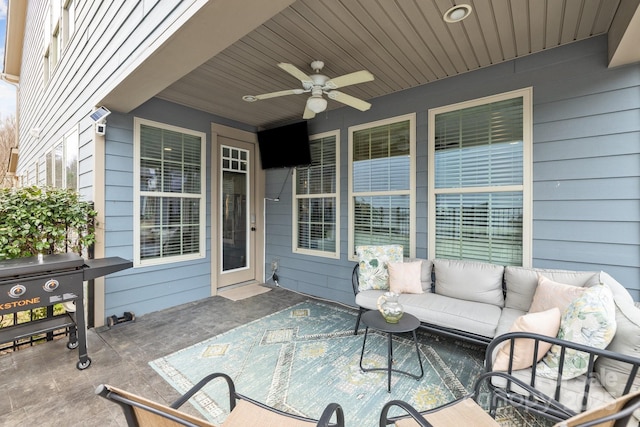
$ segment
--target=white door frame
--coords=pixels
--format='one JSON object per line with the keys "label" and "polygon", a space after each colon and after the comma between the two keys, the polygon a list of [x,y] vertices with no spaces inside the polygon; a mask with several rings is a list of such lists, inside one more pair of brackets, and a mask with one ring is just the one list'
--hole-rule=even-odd
{"label": "white door frame", "polygon": [[263,203],[265,191],[264,184],[265,180],[264,171],[260,168],[259,153],[256,134],[216,123],[211,123],[211,171],[210,175],[211,195],[211,291],[211,295],[217,295],[221,267],[220,258],[220,245],[221,237],[219,233],[220,210],[218,205],[219,201],[219,167],[220,155],[219,150],[220,144],[219,137],[236,140],[241,142],[254,144],[254,151],[253,168],[250,172],[253,176],[254,183],[250,203],[253,208],[249,215],[255,215],[255,231],[250,231],[253,237],[255,249],[254,253],[255,265],[255,282],[261,282],[264,275],[264,220]]}

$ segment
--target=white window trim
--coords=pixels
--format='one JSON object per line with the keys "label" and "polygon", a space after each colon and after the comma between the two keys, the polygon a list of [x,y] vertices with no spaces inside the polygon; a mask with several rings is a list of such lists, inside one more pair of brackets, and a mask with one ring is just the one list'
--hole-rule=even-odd
{"label": "white window trim", "polygon": [[458,189],[435,189],[435,115],[443,113],[510,99],[519,97],[523,97],[523,186],[501,186],[499,191],[522,191],[523,199],[523,206],[522,267],[531,267],[532,263],[532,167],[533,123],[532,111],[533,87],[521,89],[436,108],[429,110],[428,115],[428,253],[430,258],[435,253],[436,241],[435,231],[436,201],[436,194],[474,192],[485,191],[495,187],[477,187]]}
{"label": "white window trim", "polygon": [[[206,133],[185,128],[170,125],[145,119],[134,117],[134,162],[133,173],[134,177],[133,208],[133,233],[134,267],[138,267],[167,264],[197,259],[201,259],[206,257],[206,148],[207,142]],[[201,138],[201,163],[200,196],[192,195],[200,200],[200,206],[199,213],[200,217],[199,232],[199,251],[193,254],[172,256],[142,260],[140,257],[140,129],[141,125],[146,125],[156,127],[162,129],[192,135]],[[166,193],[169,196],[173,193]]]}
{"label": "white window trim", "polygon": [[[335,181],[336,179],[335,193],[329,193],[306,195],[297,195],[296,189],[297,177],[297,169],[294,167],[292,187],[293,200],[292,205],[292,251],[295,253],[336,259],[340,259],[340,163],[340,130],[311,135],[308,140],[315,140],[334,136],[336,143],[336,172]],[[307,249],[298,247],[298,221],[297,202],[299,198],[322,198],[335,197],[335,236],[336,244],[334,252]]]}
{"label": "white window trim", "polygon": [[[402,194],[409,194],[410,222],[409,240],[410,242],[409,254],[405,253],[405,257],[415,258],[416,236],[416,195],[416,113],[412,113],[349,127],[348,130],[348,250],[348,260],[353,261],[357,261],[354,245],[354,224],[353,211],[354,207],[353,198],[353,133],[361,130],[408,120],[410,131],[410,168],[409,172],[410,186],[409,191],[388,191],[383,193],[387,195]],[[367,195],[371,195],[382,194],[379,192],[373,192],[369,193],[359,192],[356,194]]]}

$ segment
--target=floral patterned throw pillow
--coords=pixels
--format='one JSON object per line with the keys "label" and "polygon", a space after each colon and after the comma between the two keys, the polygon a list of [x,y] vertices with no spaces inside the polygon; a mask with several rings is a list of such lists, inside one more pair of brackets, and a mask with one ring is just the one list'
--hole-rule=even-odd
{"label": "floral patterned throw pillow", "polygon": [[[562,315],[559,331],[557,337],[565,340],[582,344],[601,349],[606,348],[613,338],[616,331],[615,305],[612,293],[608,286],[601,283],[585,290],[583,294],[571,302]],[[570,349],[566,349],[562,379],[574,378],[587,372],[589,357],[588,353]],[[549,378],[557,378],[560,358],[560,346],[554,345],[537,366],[537,375]]]}
{"label": "floral patterned throw pillow", "polygon": [[387,266],[389,262],[403,262],[403,245],[384,245],[382,246],[357,246],[356,250],[359,266],[359,291],[374,289],[377,290],[389,290],[389,276]]}

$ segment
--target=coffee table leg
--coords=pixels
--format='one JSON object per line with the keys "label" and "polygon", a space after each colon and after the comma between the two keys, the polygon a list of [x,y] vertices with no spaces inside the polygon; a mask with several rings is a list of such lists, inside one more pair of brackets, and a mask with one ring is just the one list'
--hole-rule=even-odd
{"label": "coffee table leg", "polygon": [[392,362],[393,358],[392,339],[392,333],[388,333],[388,392],[390,393],[391,384]]}
{"label": "coffee table leg", "polygon": [[360,360],[359,364],[362,371],[365,372],[365,370],[362,365],[363,358],[365,349],[366,341],[368,333],[368,325],[365,330],[365,334],[364,336],[362,348],[361,353]]}
{"label": "coffee table leg", "polygon": [[417,380],[423,377],[424,373],[423,366],[418,345],[417,338],[415,330],[413,332],[412,330],[413,336],[413,337],[416,348],[417,355],[420,367],[421,372],[420,376],[416,378]]}

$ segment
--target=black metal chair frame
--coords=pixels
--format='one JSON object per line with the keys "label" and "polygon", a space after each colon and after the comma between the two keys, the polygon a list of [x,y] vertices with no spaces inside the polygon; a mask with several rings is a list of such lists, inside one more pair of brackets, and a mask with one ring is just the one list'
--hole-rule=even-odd
{"label": "black metal chair frame", "polygon": [[[496,377],[505,378],[508,382],[516,384],[529,392],[529,398],[524,398],[521,394],[519,399],[514,399],[508,403],[515,407],[526,410],[529,410],[534,404],[540,407],[544,407],[556,414],[564,414],[563,420],[576,414],[557,401],[534,389],[522,381],[504,372],[500,372],[492,371],[483,373],[477,378],[473,389],[468,395],[430,410],[419,412],[412,406],[406,402],[399,400],[394,400],[390,401],[383,406],[380,416],[379,423],[379,427],[385,427],[400,419],[411,417],[422,427],[430,427],[432,426],[422,415],[440,411],[457,404],[464,400],[473,399],[478,405],[483,406],[480,400],[483,396],[481,389],[485,382],[489,387],[492,379]],[[497,396],[492,393],[490,388],[488,392],[489,402],[489,414],[495,418],[495,411],[498,405]],[[393,417],[388,416],[389,410],[395,406],[399,407],[406,411],[408,415],[397,416]]]}
{"label": "black metal chair frame", "polygon": [[[534,349],[532,353],[532,363],[530,379],[527,385],[531,390],[536,388],[536,364],[535,355],[537,355],[540,342],[546,342],[560,346],[559,371],[558,377],[555,381],[554,394],[548,398],[558,401],[563,387],[562,374],[567,350],[571,349],[588,353],[589,357],[587,371],[584,377],[583,393],[580,412],[587,410],[587,404],[592,381],[597,381],[594,369],[594,364],[597,357],[607,358],[626,363],[630,365],[630,372],[626,380],[623,394],[628,394],[640,367],[640,358],[606,350],[600,349],[556,338],[525,332],[511,332],[497,337],[488,345],[485,355],[485,371],[490,372],[493,365],[493,356],[497,348],[507,341],[511,341],[511,346],[507,374],[513,374],[513,357],[515,340],[524,338],[534,340]],[[499,387],[489,383],[492,393],[498,398],[509,403],[522,399],[523,395],[512,390],[511,383],[507,382],[506,387]],[[533,412],[555,421],[562,421],[567,419],[566,412],[555,413],[545,406],[531,402],[528,409]],[[494,406],[491,411],[496,411]]]}
{"label": "black metal chair frame", "polygon": [[[231,412],[235,407],[238,400],[244,400],[254,405],[278,414],[285,417],[297,419],[303,421],[314,423],[319,427],[344,427],[344,414],[341,406],[336,403],[330,403],[324,410],[319,420],[312,419],[284,412],[261,403],[236,392],[235,386],[233,380],[227,375],[223,373],[213,373],[205,377],[186,392],[168,407],[177,410],[195,394],[211,381],[217,378],[223,378],[228,386],[229,392],[229,411]],[[102,384],[96,388],[95,394],[108,399],[120,405],[124,413],[128,426],[138,426],[133,407],[140,408],[188,427],[198,427],[198,425],[157,409],[132,400],[118,394],[110,392],[106,386]],[[336,414],[336,422],[331,424],[331,419],[334,413]]]}

